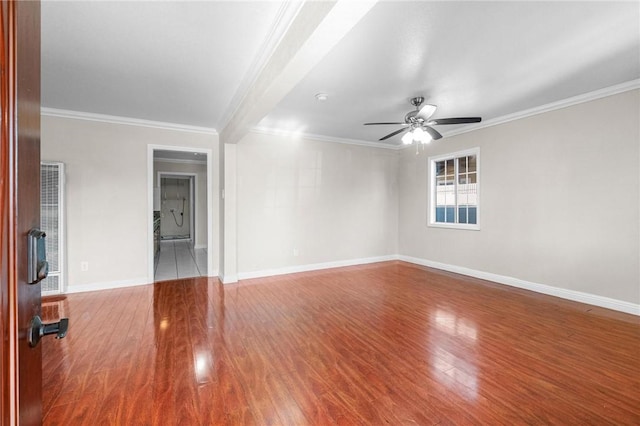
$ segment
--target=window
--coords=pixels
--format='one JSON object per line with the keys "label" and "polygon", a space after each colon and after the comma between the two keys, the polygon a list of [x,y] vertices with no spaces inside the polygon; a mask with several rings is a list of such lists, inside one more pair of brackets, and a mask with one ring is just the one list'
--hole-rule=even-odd
{"label": "window", "polygon": [[433,226],[479,230],[479,148],[436,157],[429,157],[430,175],[430,212],[429,225]]}

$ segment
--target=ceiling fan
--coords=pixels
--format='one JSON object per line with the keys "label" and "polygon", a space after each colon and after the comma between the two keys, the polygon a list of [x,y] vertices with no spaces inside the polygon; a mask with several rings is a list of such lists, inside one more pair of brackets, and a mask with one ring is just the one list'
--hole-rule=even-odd
{"label": "ceiling fan", "polygon": [[410,102],[416,109],[406,114],[403,122],[389,122],[367,123],[363,125],[401,125],[405,127],[392,132],[378,140],[382,141],[402,133],[407,132],[402,138],[403,144],[410,144],[414,141],[418,142],[425,143],[442,138],[442,135],[431,126],[438,125],[474,123],[481,121],[481,117],[468,117],[450,118],[430,119],[437,109],[436,105],[426,104],[421,107],[424,97],[413,97]]}

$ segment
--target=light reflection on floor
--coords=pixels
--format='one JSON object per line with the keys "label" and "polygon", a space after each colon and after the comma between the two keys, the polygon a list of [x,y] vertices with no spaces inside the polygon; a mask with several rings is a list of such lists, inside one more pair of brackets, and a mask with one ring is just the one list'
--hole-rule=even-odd
{"label": "light reflection on floor", "polygon": [[477,375],[478,371],[475,361],[475,347],[478,337],[477,328],[473,322],[450,311],[438,309],[433,316],[435,327],[435,332],[431,334],[431,338],[436,340],[433,347],[432,364],[434,375],[438,381],[468,400],[476,400],[478,393],[478,380]]}

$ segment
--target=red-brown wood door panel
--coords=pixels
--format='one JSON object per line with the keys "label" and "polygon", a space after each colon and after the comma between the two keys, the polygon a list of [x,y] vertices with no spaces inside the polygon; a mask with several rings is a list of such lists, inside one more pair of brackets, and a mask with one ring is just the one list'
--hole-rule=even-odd
{"label": "red-brown wood door panel", "polygon": [[0,252],[2,271],[0,276],[2,304],[2,424],[39,425],[42,421],[42,375],[41,346],[30,347],[27,338],[32,318],[41,312],[41,293],[40,284],[27,284],[27,234],[31,229],[39,227],[40,219],[40,2],[14,2],[1,0],[2,18],[2,94],[2,140],[0,148],[0,158],[2,169],[0,176],[0,207],[2,230]]}

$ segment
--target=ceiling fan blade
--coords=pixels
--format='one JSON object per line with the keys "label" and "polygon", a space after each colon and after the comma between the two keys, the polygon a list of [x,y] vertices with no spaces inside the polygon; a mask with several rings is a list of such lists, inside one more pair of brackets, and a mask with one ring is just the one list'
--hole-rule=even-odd
{"label": "ceiling fan blade", "polygon": [[410,128],[406,127],[408,128],[403,128],[395,131],[379,139],[379,141],[382,141],[394,136],[400,133],[407,131]]}
{"label": "ceiling fan blade", "polygon": [[375,123],[364,123],[364,125],[408,125],[407,123],[403,122],[379,122]]}
{"label": "ceiling fan blade", "polygon": [[439,125],[456,124],[475,123],[481,121],[481,117],[462,117],[460,118],[444,118],[432,120],[431,124]]}
{"label": "ceiling fan blade", "polygon": [[433,140],[437,140],[442,138],[442,135],[436,130],[431,127],[427,126],[423,126],[423,129],[428,132],[431,136]]}
{"label": "ceiling fan blade", "polygon": [[416,118],[421,118],[425,121],[429,119],[435,112],[437,108],[435,105],[427,104],[420,109],[416,115]]}

